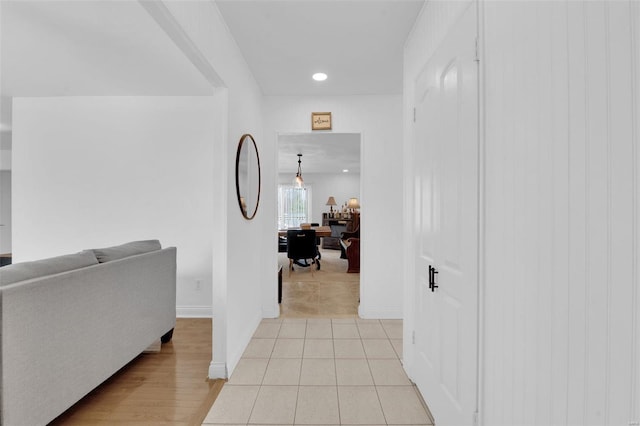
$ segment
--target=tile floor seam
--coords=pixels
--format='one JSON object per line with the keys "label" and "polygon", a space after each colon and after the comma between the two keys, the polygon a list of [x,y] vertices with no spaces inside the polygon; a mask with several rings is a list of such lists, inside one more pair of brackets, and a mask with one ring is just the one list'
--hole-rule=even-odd
{"label": "tile floor seam", "polygon": [[296,391],[296,401],[293,414],[293,422],[294,426],[296,424],[296,420],[298,405],[300,394],[300,385],[298,384]]}
{"label": "tile floor seam", "polygon": [[342,425],[342,415],[340,407],[340,401],[338,389],[339,383],[338,384],[338,379],[337,364],[335,356],[335,343],[333,337],[333,326],[331,327],[332,333],[332,344],[334,348],[334,356],[333,360],[334,366],[334,370],[336,382],[336,394],[338,409],[338,420],[340,425]]}
{"label": "tile floor seam", "polygon": [[390,424],[389,423],[387,419],[387,415],[385,413],[384,406],[383,408],[382,402],[380,396],[378,392],[377,386],[374,385],[375,393],[376,391],[376,396],[380,405],[382,414],[386,425]]}
{"label": "tile floor seam", "polygon": [[[258,386],[259,386],[259,391],[262,386],[264,382],[264,380],[266,376],[269,365],[271,361],[271,358],[269,358],[263,374],[262,373],[262,377]],[[275,347],[275,344],[274,345]]]}
{"label": "tile floor seam", "polygon": [[384,408],[382,404],[382,401],[378,392],[378,391],[375,378],[373,374],[373,371],[369,362],[369,358],[364,358],[366,359],[368,368],[372,378],[374,390],[375,390],[377,399],[378,399],[378,403],[380,404],[380,408],[386,425],[390,424],[389,423],[387,419]]}
{"label": "tile floor seam", "polygon": [[296,392],[296,401],[293,414],[293,424],[296,425],[296,419],[300,394],[300,385],[302,377],[302,370],[304,359],[304,348],[306,340],[308,322],[309,321],[305,320],[305,328],[303,338],[303,346],[300,361],[300,367],[298,377],[298,382]]}
{"label": "tile floor seam", "polygon": [[339,397],[337,381],[336,383],[335,391],[336,393],[336,399],[338,411],[338,424],[341,425],[342,425],[342,419],[340,407],[340,401]]}
{"label": "tile floor seam", "polygon": [[260,395],[260,391],[262,387],[261,385],[260,385],[256,394],[256,396],[253,403],[247,419],[247,423],[245,424],[249,425],[251,418],[254,409],[258,398],[258,395]]}
{"label": "tile floor seam", "polygon": [[381,325],[385,334],[389,340],[390,338],[391,340],[391,338],[388,332],[387,331],[387,330],[381,322]]}

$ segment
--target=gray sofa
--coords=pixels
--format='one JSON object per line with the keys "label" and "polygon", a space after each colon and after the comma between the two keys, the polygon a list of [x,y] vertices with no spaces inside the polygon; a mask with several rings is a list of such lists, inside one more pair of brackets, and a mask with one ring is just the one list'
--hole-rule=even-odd
{"label": "gray sofa", "polygon": [[176,319],[176,251],[174,247],[162,249],[157,239],[130,243],[115,247],[88,250],[75,254],[32,262],[20,263],[0,268],[0,346],[0,422],[5,426],[43,425],[51,421],[137,356],[162,336],[165,342],[171,338]]}

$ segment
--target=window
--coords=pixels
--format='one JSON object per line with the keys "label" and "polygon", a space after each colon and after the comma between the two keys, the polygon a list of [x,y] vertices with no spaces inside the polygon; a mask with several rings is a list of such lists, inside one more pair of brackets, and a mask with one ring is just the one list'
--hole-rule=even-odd
{"label": "window", "polygon": [[311,188],[308,186],[304,188],[298,188],[291,185],[278,185],[278,229],[285,229],[295,227],[299,227],[301,223],[306,223],[310,221],[311,192]]}

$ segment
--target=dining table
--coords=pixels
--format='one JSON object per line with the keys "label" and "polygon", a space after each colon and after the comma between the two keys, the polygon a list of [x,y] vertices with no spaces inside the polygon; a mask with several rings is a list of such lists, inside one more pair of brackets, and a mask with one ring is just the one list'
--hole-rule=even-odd
{"label": "dining table", "polygon": [[282,229],[278,230],[278,235],[281,236],[285,236],[287,235],[287,231],[291,229],[299,230],[303,230],[308,229],[317,231],[316,232],[316,236],[319,237],[330,237],[331,235],[331,227],[329,226],[311,226],[313,227],[306,228],[302,228],[298,227],[294,228]]}

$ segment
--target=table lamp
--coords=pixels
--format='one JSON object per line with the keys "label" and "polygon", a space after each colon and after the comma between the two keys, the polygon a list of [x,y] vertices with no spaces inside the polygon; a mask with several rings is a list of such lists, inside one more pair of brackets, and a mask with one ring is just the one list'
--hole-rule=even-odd
{"label": "table lamp", "polygon": [[347,206],[353,212],[361,207],[360,206],[358,199],[354,197],[349,199]]}
{"label": "table lamp", "polygon": [[325,204],[330,206],[330,212],[333,213],[333,206],[337,205],[337,204],[334,197],[332,196],[330,196]]}

